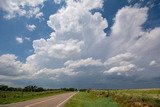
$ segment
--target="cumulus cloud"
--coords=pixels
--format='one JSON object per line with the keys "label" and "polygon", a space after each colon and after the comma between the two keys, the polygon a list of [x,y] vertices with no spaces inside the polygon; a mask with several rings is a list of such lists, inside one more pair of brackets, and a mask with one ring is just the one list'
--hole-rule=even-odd
{"label": "cumulus cloud", "polygon": [[112,31],[111,33],[112,39],[116,40],[117,43],[113,43],[113,47],[114,45],[116,49],[120,45],[128,49],[130,47],[128,46],[134,45],[134,41],[135,43],[137,38],[138,40],[138,38],[143,35],[142,27],[141,27],[143,23],[147,20],[147,12],[148,8],[144,8],[128,7],[124,7],[118,11],[115,18],[115,22],[113,26],[112,27]]}
{"label": "cumulus cloud", "polygon": [[47,22],[48,26],[52,28],[55,31],[51,33],[50,38],[46,39],[42,38],[37,40],[34,40],[33,43],[34,54],[28,57],[27,59],[33,63],[35,63],[32,65],[40,66],[45,65],[40,62],[46,61],[45,62],[46,67],[48,63],[49,66],[51,62],[53,63],[56,59],[58,64],[62,61],[57,59],[66,59],[71,58],[78,55],[83,52],[86,53],[84,50],[90,50],[88,49],[92,47],[97,43],[101,43],[102,40],[104,40],[106,34],[103,30],[107,27],[107,20],[102,17],[101,13],[97,12],[94,14],[91,13],[90,10],[93,9],[101,8],[103,4],[104,3],[100,0],[100,1],[95,0],[91,2],[90,1],[90,5],[86,5],[89,4],[89,1],[80,1],[68,0],[67,2],[66,0],[67,6],[63,7],[57,11],[58,12],[50,16],[48,21]]}
{"label": "cumulus cloud", "polygon": [[[69,82],[71,79],[71,81],[75,79],[76,78],[82,78],[80,77],[84,75],[88,76],[87,75],[91,77],[91,76],[93,77],[96,73],[98,74],[101,72],[98,70],[103,70],[99,68],[103,67],[103,64],[100,59],[95,60],[91,58],[85,58],[87,59],[74,60],[70,60],[64,63],[64,67],[58,68],[48,69],[50,68],[45,68],[38,70],[35,74],[35,76],[48,78],[55,81],[64,81],[65,79],[65,82]],[[94,66],[94,70],[92,69]],[[90,71],[89,69],[90,67]],[[87,68],[87,72],[86,70]]]}
{"label": "cumulus cloud", "polygon": [[103,72],[105,73],[103,74],[119,74],[117,75],[124,74],[128,74],[129,72],[130,71],[137,70],[135,69],[136,67],[137,66],[131,63],[136,59],[136,56],[130,53],[125,53],[123,54],[119,54],[106,60],[104,63],[105,67],[106,65],[107,70]]}
{"label": "cumulus cloud", "polygon": [[[157,47],[160,43],[159,44],[158,39],[160,39],[160,34],[159,36],[160,30],[160,28],[158,27],[156,28],[154,28],[154,29],[143,33],[143,37],[142,37],[136,42],[135,43],[132,47],[131,45],[130,51],[131,50],[137,51],[143,53],[148,51],[154,48],[155,47]],[[147,47],[143,49],[142,48],[146,46],[147,43]],[[141,49],[143,50],[140,50]]]}
{"label": "cumulus cloud", "polygon": [[40,10],[40,6],[42,6],[44,1],[46,0],[22,0],[24,1],[20,0],[0,0],[0,8],[6,13],[4,17],[7,19],[10,19],[16,17],[18,15],[20,16],[33,17],[36,15],[41,13]]}
{"label": "cumulus cloud", "polygon": [[56,43],[55,39],[54,38],[54,37],[49,38],[51,39],[44,40],[46,39],[34,40],[33,43],[33,47],[35,51],[33,51],[37,54],[39,53],[43,54],[43,53],[48,56],[51,57],[61,58],[65,58],[76,53],[80,52],[81,50],[81,48],[83,45],[84,44],[83,41],[73,40],[72,39],[65,41],[61,41],[60,43]]}
{"label": "cumulus cloud", "polygon": [[153,60],[148,64],[151,66],[159,66],[159,64],[154,60]]}
{"label": "cumulus cloud", "polygon": [[21,37],[16,37],[16,39],[17,43],[21,43],[19,44],[23,43],[23,38]]}
{"label": "cumulus cloud", "polygon": [[31,24],[27,24],[26,27],[29,31],[34,31],[36,28],[37,27],[33,24],[29,25]]}
{"label": "cumulus cloud", "polygon": [[59,39],[68,39],[70,38],[83,40],[86,43],[84,44],[89,44],[94,43],[100,41],[105,38],[106,35],[104,31],[103,30],[108,27],[108,24],[106,20],[102,17],[101,13],[97,12],[93,14],[90,11],[90,10],[100,8],[104,5],[103,4],[102,0],[93,0],[92,2],[88,0],[77,1],[71,0],[66,0],[67,6],[60,9],[57,13],[50,16],[48,22],[47,20],[48,26],[49,26],[54,30],[55,30],[56,37]]}
{"label": "cumulus cloud", "polygon": [[[148,9],[147,7],[143,8],[131,7],[124,7],[118,11],[115,18],[115,22],[113,26],[112,27],[112,34],[111,32],[112,40],[115,42],[112,42],[112,45],[114,49],[116,48],[117,50],[115,51],[122,51],[126,50],[134,53],[138,52],[136,53],[142,54],[142,52],[145,52],[151,49],[159,44],[160,43],[156,41],[160,38],[160,36],[157,34],[160,32],[160,28],[158,27],[151,30],[146,30],[145,32],[142,28],[142,24],[147,20],[148,13],[147,15]],[[142,48],[146,45],[147,43],[147,47],[146,48]],[[120,46],[121,46],[121,48],[117,48]]]}
{"label": "cumulus cloud", "polygon": [[136,56],[130,53],[123,53],[125,54],[120,54],[110,58],[105,62],[105,65],[114,65],[118,63],[118,64],[122,65],[127,63],[131,61],[136,58]]}
{"label": "cumulus cloud", "polygon": [[77,61],[70,60],[64,63],[64,65],[70,68],[77,68],[83,66],[103,66],[103,64],[100,59],[95,60],[92,58],[86,58],[88,59],[75,60]]}
{"label": "cumulus cloud", "polygon": [[41,77],[46,76],[51,79],[57,80],[62,79],[60,77],[65,75],[66,76],[73,76],[78,74],[72,70],[74,69],[63,68],[51,69],[49,69],[45,68],[40,70],[36,73],[34,74],[37,76],[43,76]]}
{"label": "cumulus cloud", "polygon": [[0,75],[9,76],[13,76],[24,75],[25,73],[22,66],[23,64],[19,61],[17,61],[17,57],[15,55],[11,54],[7,54],[0,56]]}
{"label": "cumulus cloud", "polygon": [[54,0],[54,3],[59,4],[64,1],[66,0]]}
{"label": "cumulus cloud", "polygon": [[40,19],[42,19],[43,15],[44,16],[43,12],[40,12],[36,14],[35,18]]}
{"label": "cumulus cloud", "polygon": [[[156,61],[152,59],[158,56],[156,49],[159,49],[160,29],[159,27],[148,30],[143,30],[143,24],[146,22],[148,14],[148,8],[146,7],[143,8],[127,6],[120,9],[117,12],[114,19],[114,23],[111,29],[111,34],[107,39],[104,29],[108,27],[107,19],[103,18],[101,13],[97,11],[91,13],[92,10],[96,9],[102,9],[103,5],[103,0],[66,0],[66,5],[58,10],[56,13],[50,16],[47,22],[48,26],[52,28],[53,31],[47,39],[42,38],[40,39],[34,40],[32,45],[34,53],[26,58],[26,62],[24,63],[19,62],[23,68],[30,72],[34,72],[32,76],[36,78],[47,79],[51,79],[60,81],[64,81],[69,83],[74,81],[74,85],[81,83],[87,83],[87,85],[99,83],[103,83],[105,84],[108,80],[112,81],[112,78],[121,77],[126,79],[128,75],[133,76],[127,80],[137,80],[143,76],[144,79],[153,73],[149,71],[154,71],[154,75],[150,78],[155,78],[159,73],[158,69],[154,68],[154,70],[148,67],[148,61],[152,67],[157,62],[159,56]],[[57,0],[54,2],[60,3],[62,0]],[[18,61],[14,57],[14,62]],[[154,61],[150,62],[152,60]]]}
{"label": "cumulus cloud", "polygon": [[[160,33],[159,28],[156,28],[149,30],[144,31],[142,28],[142,24],[147,20],[147,15],[148,9],[146,6],[145,8],[131,7],[127,6],[129,7],[124,7],[118,11],[115,17],[115,21],[112,27],[111,36],[111,41],[109,41],[111,47],[110,52],[111,55],[115,54],[116,55],[112,57],[107,59],[104,64],[105,64],[106,68],[105,74],[118,74],[136,75],[136,73],[140,73],[142,75],[137,75],[137,78],[142,76],[143,74],[143,79],[148,77],[148,75],[144,75],[143,73],[150,74],[151,73],[149,68],[145,69],[145,68],[147,64],[145,60],[149,57],[149,56],[144,55],[149,52],[151,52],[150,56],[154,57],[153,56],[153,55],[157,56],[157,55],[154,51],[150,51],[155,48],[160,45],[159,44],[158,40],[160,36],[158,35],[159,31]],[[120,54],[124,52],[127,52],[123,54]],[[159,74],[159,71],[155,73]]]}
{"label": "cumulus cloud", "polygon": [[18,44],[22,44],[25,40],[28,41],[30,41],[30,38],[28,37],[16,37],[16,41]]}
{"label": "cumulus cloud", "polygon": [[129,64],[129,65],[114,67],[110,68],[109,70],[104,72],[105,73],[110,73],[108,74],[114,73],[118,73],[116,74],[121,75],[121,73],[128,73],[129,71],[133,71],[135,67],[136,68],[137,67],[133,64]]}
{"label": "cumulus cloud", "polygon": [[[118,11],[115,18],[115,22],[112,28],[112,34],[111,34],[113,41],[111,41],[113,45],[113,49],[117,48],[116,49],[116,51],[128,51],[132,53],[139,54],[136,56],[142,56],[150,50],[158,46],[159,44],[158,40],[160,37],[159,35],[160,29],[159,27],[144,31],[142,28],[142,24],[147,20],[148,13],[147,15],[148,9],[147,7],[143,8],[131,7],[124,7]],[[121,48],[118,47],[120,46]],[[147,43],[147,47],[146,45]],[[115,52],[114,50],[113,52]],[[114,42],[115,41],[117,42]]]}
{"label": "cumulus cloud", "polygon": [[[118,55],[114,58],[115,57],[108,59],[105,63],[107,66],[108,64],[107,69],[105,72],[105,73],[109,71],[112,73],[113,70],[114,72],[122,66],[122,68],[128,68],[129,65],[132,64],[136,66],[137,67],[133,67],[136,75],[136,71],[137,72],[141,73],[141,75],[137,75],[137,78],[143,75],[143,78],[148,78],[148,75],[144,75],[144,73],[151,75],[150,69],[148,68],[146,69],[144,68],[148,66],[146,59],[150,57],[158,56],[157,52],[153,51],[157,49],[158,49],[159,44],[158,39],[159,41],[160,35],[157,33],[160,33],[159,29],[160,29],[159,27],[148,30],[144,30],[142,27],[142,26],[146,21],[148,16],[147,11],[148,13],[148,8],[146,7],[143,8],[126,6],[119,10],[116,15],[114,21],[115,21],[112,27],[111,36],[111,41],[109,42],[111,47],[110,52],[111,56],[113,54]],[[131,53],[135,56],[130,57],[126,57],[129,59],[125,59],[129,61],[120,61],[123,59],[124,55],[120,55],[118,54],[124,52]],[[157,71],[156,73],[158,74],[160,73],[155,69],[154,71]],[[119,56],[123,56],[121,60],[119,57]],[[147,53],[149,53],[150,52],[149,56]],[[117,59],[118,65],[116,62]],[[137,65],[134,64],[138,63],[137,64]]]}

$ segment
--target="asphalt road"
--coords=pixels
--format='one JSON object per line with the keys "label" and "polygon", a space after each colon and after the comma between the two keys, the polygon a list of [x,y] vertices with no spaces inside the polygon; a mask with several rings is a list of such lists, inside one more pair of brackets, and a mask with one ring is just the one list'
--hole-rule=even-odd
{"label": "asphalt road", "polygon": [[69,92],[71,93],[66,93],[52,96],[43,98],[35,99],[22,102],[9,104],[4,105],[0,105],[0,107],[63,107],[63,106],[70,98],[76,94],[76,92]]}

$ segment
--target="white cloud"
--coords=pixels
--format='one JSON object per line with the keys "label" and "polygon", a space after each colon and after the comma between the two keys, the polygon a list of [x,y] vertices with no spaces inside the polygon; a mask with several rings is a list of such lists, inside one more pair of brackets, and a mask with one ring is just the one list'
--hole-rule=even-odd
{"label": "white cloud", "polygon": [[83,41],[73,40],[70,40],[66,41],[61,42],[63,43],[56,44],[49,48],[48,52],[49,56],[54,57],[61,58],[65,58],[69,56],[80,52],[81,50],[82,45],[83,47],[84,42]]}
{"label": "white cloud", "polygon": [[[99,68],[103,67],[103,63],[99,59],[95,60],[91,58],[87,58],[85,59],[74,60],[70,60],[64,63],[64,67],[58,68],[48,69],[50,68],[45,68],[38,70],[35,74],[35,76],[45,77],[46,79],[46,77],[50,79],[54,79],[56,81],[62,81],[66,78],[63,77],[69,78],[67,77],[72,78],[76,77],[75,78],[81,75],[83,75],[83,72],[81,72],[84,66],[85,67],[101,67]],[[100,72],[99,69],[94,68],[97,70],[90,70],[86,71],[89,73],[86,75],[91,75],[91,71],[92,73],[94,72],[98,72],[96,73]],[[77,69],[78,67],[79,69],[79,70]],[[84,72],[86,72],[85,70]]]}
{"label": "white cloud", "polygon": [[26,27],[29,31],[34,31],[36,28],[37,27],[33,24],[29,25],[31,24],[27,24]]}
{"label": "white cloud", "polygon": [[100,59],[95,60],[91,58],[86,58],[88,59],[75,60],[76,61],[70,60],[64,63],[65,66],[71,68],[77,68],[83,66],[103,66],[103,64]]}
{"label": "white cloud", "polygon": [[[145,67],[149,67],[148,65],[148,60],[151,61],[150,58],[154,58],[158,56],[159,50],[160,28],[156,28],[149,30],[143,30],[142,26],[147,19],[147,15],[148,7],[143,8],[133,7],[128,6],[124,7],[117,12],[114,19],[114,23],[112,27],[110,37],[106,38],[106,34],[103,30],[108,27],[107,19],[103,18],[100,12],[91,13],[90,11],[93,9],[101,9],[103,6],[103,0],[67,0],[65,6],[60,9],[54,14],[50,16],[47,22],[48,26],[54,30],[47,39],[42,38],[33,41],[33,49],[34,53],[26,58],[26,62],[24,63],[20,62],[22,67],[16,69],[21,69],[24,71],[26,70],[30,72],[29,74],[34,77],[44,79],[52,79],[61,81],[69,79],[74,77],[72,81],[76,81],[74,85],[78,83],[82,83],[90,81],[88,78],[90,78],[92,82],[90,84],[101,82],[106,83],[109,76],[113,77],[117,77],[117,74],[125,78],[126,75],[135,76],[135,78],[129,78],[134,80],[138,79],[143,76],[146,78],[153,73]],[[155,78],[159,73],[159,69],[153,68],[154,73],[150,78]],[[150,65],[153,65],[158,62],[159,56],[156,61],[151,62]],[[22,40],[30,40],[30,38],[22,38]],[[14,62],[18,61],[15,57]],[[157,51],[154,50],[157,49]]]}
{"label": "white cloud", "polygon": [[84,44],[89,44],[99,42],[103,39],[104,39],[106,35],[104,31],[103,30],[108,27],[108,24],[106,20],[102,17],[101,13],[97,12],[95,14],[91,14],[90,10],[100,8],[104,5],[103,4],[102,0],[95,0],[91,1],[87,0],[77,1],[71,0],[67,0],[67,6],[60,9],[57,13],[50,16],[48,22],[47,20],[48,26],[49,26],[54,30],[55,30],[56,37],[59,39],[59,38],[66,39],[70,39],[70,38],[83,40],[86,43]]}
{"label": "white cloud", "polygon": [[24,42],[22,41],[24,41],[22,37],[16,37],[16,39],[17,43],[21,43],[20,44]]}
{"label": "white cloud", "polygon": [[[130,46],[130,50],[134,50],[136,52],[137,50],[138,53],[142,52],[140,53],[144,53],[152,49],[160,44],[158,41],[160,38],[160,34],[159,36],[160,31],[160,27],[156,28],[154,28],[154,29],[143,33],[143,35],[138,41],[137,40],[133,46]],[[146,46],[147,43],[147,47]],[[146,48],[144,48],[145,46]]]}
{"label": "white cloud", "polygon": [[5,80],[10,80],[25,79],[34,79],[35,77],[35,73],[38,72],[38,68],[29,63],[25,62],[27,63],[24,63],[18,60],[18,57],[12,54],[3,54],[5,55],[1,55],[0,58],[0,77],[5,77]]}
{"label": "white cloud", "polygon": [[145,1],[146,0],[137,0],[139,1],[133,0],[127,0],[129,4],[130,3],[135,3],[136,1],[136,5],[138,5],[138,1],[139,3]]}
{"label": "white cloud", "polygon": [[[112,30],[111,34],[112,38],[111,44],[113,49],[116,49],[115,51],[113,50],[113,54],[116,50],[116,52],[121,51],[127,51],[138,54],[142,54],[144,52],[148,51],[159,44],[158,39],[160,38],[159,34],[160,32],[160,28],[158,27],[151,30],[146,30],[145,32],[142,28],[142,23],[143,25],[145,21],[146,22],[148,14],[147,15],[148,9],[147,7],[143,8],[133,7],[124,7],[118,11],[115,18],[115,22],[113,26],[112,25]],[[147,47],[146,46],[147,43]],[[145,46],[146,48],[144,48]]]}
{"label": "white cloud", "polygon": [[62,57],[65,61],[65,59],[70,58],[76,56],[83,51],[94,46],[97,42],[101,43],[101,39],[102,41],[104,39],[106,35],[104,31],[103,31],[107,26],[107,21],[101,15],[101,13],[97,12],[95,14],[91,14],[90,11],[91,9],[100,8],[102,7],[103,3],[101,0],[96,1],[96,0],[92,1],[89,6],[89,1],[79,1],[69,0],[65,2],[67,2],[67,6],[66,7],[62,7],[58,12],[50,16],[49,20],[47,22],[50,27],[55,31],[51,33],[50,38],[46,39],[40,38],[42,39],[34,40],[33,43],[34,54],[28,57],[27,61],[31,62],[32,64],[41,67],[39,68],[43,68],[42,66],[42,62],[45,62],[45,65],[50,65],[51,61],[53,63],[55,59],[54,58],[60,62],[61,62]]}
{"label": "white cloud", "polygon": [[119,74],[117,75],[122,74],[120,75],[124,74],[126,74],[124,75],[131,73],[128,71],[132,71],[134,70],[135,72],[136,68],[139,70],[141,68],[137,68],[136,65],[131,63],[136,59],[137,56],[136,56],[131,53],[125,53],[123,54],[119,54],[106,60],[104,63],[104,66],[105,64],[107,70],[103,72],[106,74]]}
{"label": "white cloud", "polygon": [[39,19],[40,19],[44,16],[43,12],[38,12],[40,13],[37,13],[35,17]]}
{"label": "white cloud", "polygon": [[110,74],[115,73],[119,75],[125,73],[123,74],[127,74],[129,71],[133,71],[136,67],[134,64],[131,64],[123,66],[113,67],[103,73],[108,74],[109,73]]}
{"label": "white cloud", "polygon": [[[46,0],[0,0],[0,8],[6,13],[4,17],[7,19],[10,19],[16,17],[16,15],[30,17],[32,17],[40,13],[40,6],[42,6],[44,1]],[[27,6],[27,10],[26,8]]]}
{"label": "white cloud", "polygon": [[128,63],[134,59],[136,58],[136,56],[130,53],[125,53],[123,54],[119,54],[115,56],[108,59],[105,63],[105,65],[113,65],[118,63],[118,64],[122,65]]}
{"label": "white cloud", "polygon": [[17,61],[17,57],[14,55],[10,54],[7,54],[0,56],[0,75],[9,76],[13,76],[24,75],[25,73],[22,66],[23,64],[19,61]]}
{"label": "white cloud", "polygon": [[16,41],[19,45],[20,44],[24,43],[25,39],[27,41],[30,41],[30,38],[28,37],[16,37]]}
{"label": "white cloud", "polygon": [[[142,25],[146,22],[148,14],[147,15],[148,9],[147,7],[143,8],[126,6],[119,10],[118,11],[115,17],[115,21],[112,27],[111,35],[111,38],[109,42],[110,44],[110,55],[118,55],[121,53],[127,52],[128,53],[132,53],[134,56],[128,59],[130,61],[124,61],[124,64],[123,61],[122,62],[120,58],[114,58],[107,59],[109,60],[105,62],[105,64],[109,65],[105,67],[108,69],[104,72],[113,72],[111,71],[122,72],[118,70],[120,66],[120,68],[127,68],[130,64],[134,63],[133,65],[137,66],[136,67],[136,68],[133,67],[135,72],[134,73],[137,77],[137,78],[142,76],[143,75],[144,75],[143,78],[148,78],[148,75],[152,75],[152,71],[151,73],[150,70],[147,65],[148,65],[147,60],[151,57],[153,58],[158,56],[157,52],[154,50],[157,50],[160,44],[158,41],[160,38],[160,34],[159,36],[160,30],[160,28],[158,27],[148,30],[144,30],[142,29]],[[159,74],[158,70],[156,69],[154,69],[155,73]],[[117,62],[119,63],[116,63],[116,59],[117,59]],[[146,73],[147,75],[143,74]],[[148,67],[147,68],[147,69],[144,68]],[[137,75],[140,74],[142,75]],[[154,77],[153,75],[152,78]]]}
{"label": "white cloud", "polygon": [[152,66],[157,66],[159,64],[154,60],[152,60],[149,65]]}
{"label": "white cloud", "polygon": [[[76,60],[75,61],[71,60],[67,61],[69,57],[69,59],[76,56],[80,53],[84,52],[84,48],[89,49],[85,46],[91,47],[95,45],[92,45],[99,42],[104,39],[106,35],[104,31],[103,30],[108,26],[107,23],[106,19],[102,17],[101,13],[97,12],[94,14],[90,14],[90,10],[97,8],[102,8],[103,4],[102,0],[86,1],[79,1],[69,0],[65,2],[67,2],[67,6],[66,7],[61,9],[56,13],[55,14],[50,16],[49,21],[47,22],[50,27],[55,31],[51,33],[50,38],[46,39],[42,38],[37,40],[34,40],[33,43],[34,54],[27,57],[26,62],[26,66],[31,66],[28,68],[34,68],[36,73],[34,75],[38,77],[44,75],[48,77],[49,78],[57,78],[57,79],[61,77],[61,75],[73,75],[78,73],[74,71],[73,65],[74,66],[80,66],[78,67],[85,66],[101,66],[104,64],[99,60],[95,60],[91,58]],[[67,62],[65,64],[61,63],[63,61]],[[57,64],[60,64],[58,68],[57,69]],[[77,65],[72,64],[77,62]]]}
{"label": "white cloud", "polygon": [[[148,30],[144,30],[143,31],[142,26],[147,19],[148,13],[147,15],[148,9],[147,7],[143,8],[133,7],[124,7],[118,11],[116,15],[114,25],[113,23],[111,34],[111,38],[109,42],[111,44],[110,54],[118,54],[124,52],[129,52],[139,57],[137,58],[136,62],[139,58],[139,63],[145,63],[147,62],[143,62],[146,58],[147,57],[151,57],[159,55],[156,53],[158,52],[152,51],[158,49],[158,47],[160,44],[158,41],[160,38],[160,34],[159,36],[160,30],[160,28],[158,27]],[[150,56],[146,56],[146,53],[150,53]]]}
{"label": "white cloud", "polygon": [[[147,17],[147,12],[148,8],[143,8],[131,7],[125,6],[127,7],[124,7],[118,11],[115,18],[115,22],[112,28],[112,35],[114,36],[118,36],[116,37],[120,36],[117,34],[121,34],[124,36],[122,37],[127,36],[128,36],[128,38],[132,36],[136,36],[135,34],[139,33],[141,29],[141,25],[146,21]],[[133,32],[134,31],[136,32],[131,35],[130,33]],[[124,31],[124,29],[127,30],[129,31]]]}
{"label": "white cloud", "polygon": [[128,50],[129,46],[134,45],[134,42],[136,42],[136,40],[134,40],[139,38],[137,37],[143,35],[142,27],[141,26],[147,19],[147,12],[148,8],[144,8],[128,7],[124,7],[118,11],[115,18],[115,22],[113,26],[112,27],[112,31],[111,35],[113,40],[117,42],[118,43],[112,43],[115,48],[119,47],[120,46],[124,47],[124,49],[127,48]]}
{"label": "white cloud", "polygon": [[83,41],[73,40],[72,39],[65,41],[61,41],[60,43],[56,43],[55,39],[54,38],[54,37],[49,38],[51,39],[44,40],[46,39],[34,40],[33,43],[34,52],[37,54],[44,54],[48,56],[49,57],[61,58],[65,58],[69,56],[79,52],[81,51],[81,47],[84,45]]}
{"label": "white cloud", "polygon": [[64,0],[54,0],[54,3],[59,4],[63,1],[66,1]]}
{"label": "white cloud", "polygon": [[50,69],[45,68],[40,70],[36,73],[34,74],[37,76],[48,76],[50,78],[54,78],[55,80],[59,79],[59,77],[63,75],[72,76],[77,75],[77,73],[73,71],[73,69],[64,68]]}
{"label": "white cloud", "polygon": [[24,37],[24,40],[30,41],[32,40],[28,37]]}

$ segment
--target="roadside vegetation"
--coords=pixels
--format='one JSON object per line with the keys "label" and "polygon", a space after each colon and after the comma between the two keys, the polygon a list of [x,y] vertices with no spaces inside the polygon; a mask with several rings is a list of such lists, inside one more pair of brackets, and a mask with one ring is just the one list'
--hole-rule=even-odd
{"label": "roadside vegetation", "polygon": [[33,86],[29,85],[31,86],[27,86],[23,88],[19,88],[9,87],[5,85],[0,85],[0,104],[6,104],[18,102],[24,101],[32,99],[40,98],[43,97],[50,96],[63,93],[71,91],[75,91],[77,89],[72,88],[68,88],[56,89],[45,89],[41,87]]}
{"label": "roadside vegetation", "polygon": [[0,85],[0,104],[6,104],[24,101],[43,97],[50,96],[62,93],[74,91],[79,91],[76,95],[71,98],[65,105],[65,107],[160,107],[160,89],[138,89],[118,90],[96,90],[80,89],[78,90],[74,88],[70,88],[52,89],[45,89],[41,87],[33,86],[27,86],[23,88],[19,88],[9,87],[5,85]]}
{"label": "roadside vegetation", "polygon": [[68,101],[65,105],[65,107],[119,107],[118,103],[116,103],[116,102],[111,99],[113,98],[106,98],[102,93],[101,95],[99,91],[92,91],[86,90],[85,93],[83,90],[83,92],[81,91],[79,92]]}
{"label": "roadside vegetation", "polygon": [[131,89],[129,90],[111,90],[105,91],[106,96],[110,98],[110,97],[120,104],[123,107],[160,107],[160,89],[133,89],[135,90]]}
{"label": "roadside vegetation", "polygon": [[80,92],[77,94],[66,103],[65,107],[160,107],[160,89],[139,89],[121,90],[87,90],[83,89],[82,92]]}

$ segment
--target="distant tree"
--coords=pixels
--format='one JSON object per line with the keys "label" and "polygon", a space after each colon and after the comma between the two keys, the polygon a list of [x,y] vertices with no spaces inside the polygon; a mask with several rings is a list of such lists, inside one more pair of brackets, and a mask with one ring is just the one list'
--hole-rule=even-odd
{"label": "distant tree", "polygon": [[75,91],[75,88],[69,88],[69,91]]}
{"label": "distant tree", "polygon": [[19,87],[18,89],[17,87],[17,91],[22,91],[23,89]]}
{"label": "distant tree", "polygon": [[[28,86],[27,86],[23,89],[24,91],[33,92],[41,92],[46,90],[44,89],[44,88],[30,85]],[[45,89],[48,90],[49,92],[50,89]]]}
{"label": "distant tree", "polygon": [[15,91],[15,88],[11,87],[10,87],[6,90],[9,91]]}
{"label": "distant tree", "polygon": [[45,89],[41,87],[37,87],[36,85],[30,85],[23,88],[18,87],[20,88],[9,87],[6,85],[0,85],[0,91],[21,91],[22,92],[22,96],[23,96],[23,92],[37,92],[48,91],[52,91],[56,89]]}
{"label": "distant tree", "polygon": [[8,90],[8,86],[6,85],[0,85],[0,90],[3,91],[7,91]]}
{"label": "distant tree", "polygon": [[67,88],[61,88],[61,90],[67,91]]}
{"label": "distant tree", "polygon": [[36,92],[41,92],[45,90],[41,87],[38,87],[36,90]]}
{"label": "distant tree", "polygon": [[86,89],[81,89],[78,91],[85,92],[88,90]]}
{"label": "distant tree", "polygon": [[61,90],[68,91],[77,91],[77,89],[73,88],[61,88]]}
{"label": "distant tree", "polygon": [[30,86],[26,86],[24,89],[24,91],[30,91],[28,92],[34,91],[35,87],[36,86],[34,86],[28,85]]}

